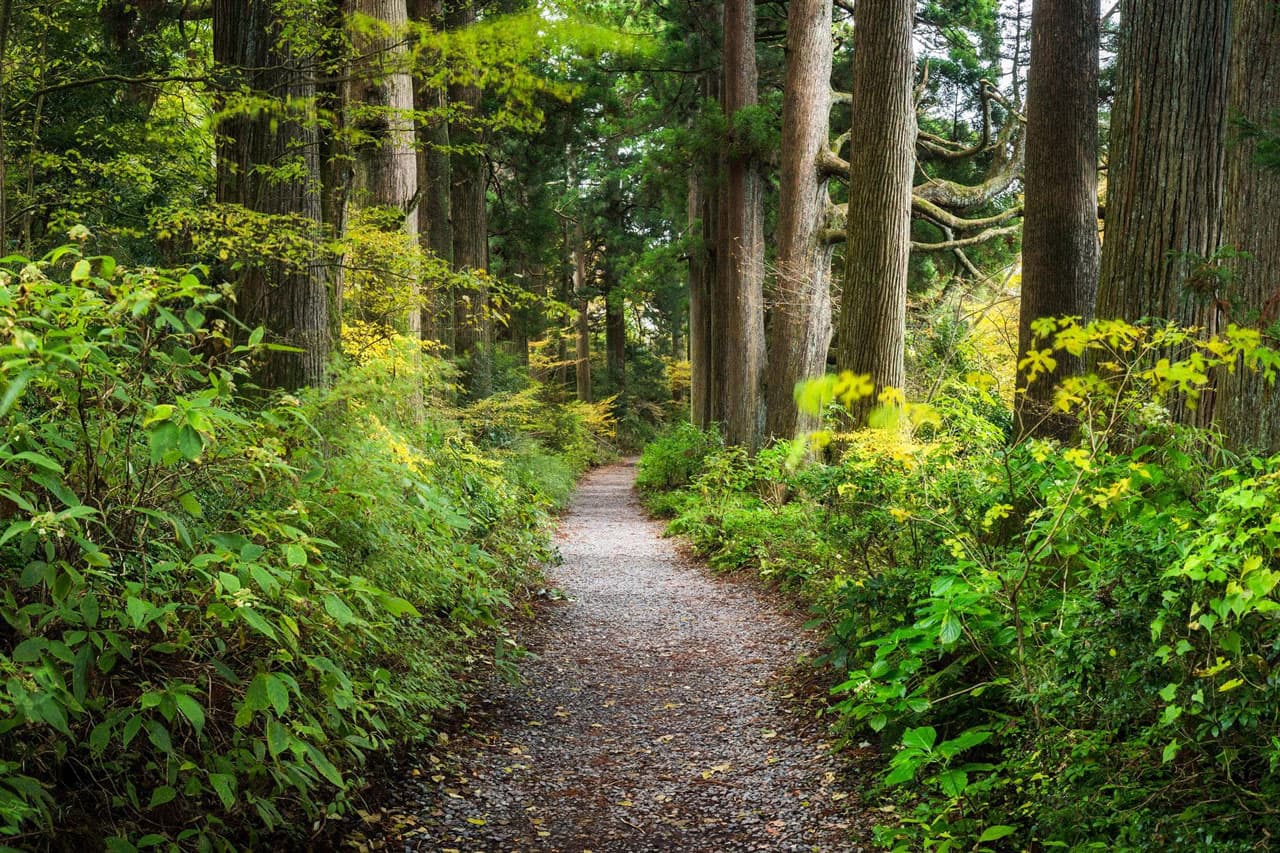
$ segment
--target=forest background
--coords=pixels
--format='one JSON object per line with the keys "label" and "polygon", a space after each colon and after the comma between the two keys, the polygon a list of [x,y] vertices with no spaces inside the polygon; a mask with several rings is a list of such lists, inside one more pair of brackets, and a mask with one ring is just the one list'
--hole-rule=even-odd
{"label": "forest background", "polygon": [[1280,245],[1280,8],[1268,0],[928,0],[530,3],[513,0],[0,1],[0,554],[0,832],[16,850],[76,839],[121,850],[303,841],[352,809],[380,754],[425,739],[479,671],[518,672],[520,652],[506,627],[537,590],[553,514],[584,467],[644,446],[639,478],[650,505],[722,568],[750,568],[811,605],[830,650],[816,665],[833,686],[832,724],[852,744],[875,734],[885,751],[879,842],[896,849],[1071,847],[1248,850],[1280,829],[1274,805],[1280,755],[1276,613],[1280,399],[1274,388]]}

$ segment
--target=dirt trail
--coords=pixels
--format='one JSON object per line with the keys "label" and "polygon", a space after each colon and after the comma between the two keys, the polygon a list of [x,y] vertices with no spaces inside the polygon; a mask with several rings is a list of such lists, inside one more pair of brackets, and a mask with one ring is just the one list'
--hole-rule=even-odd
{"label": "dirt trail", "polygon": [[569,600],[549,603],[526,642],[539,658],[525,663],[520,684],[494,683],[478,696],[468,717],[470,729],[447,746],[456,763],[425,762],[399,786],[396,828],[381,825],[383,849],[483,851],[855,851],[865,833],[844,769],[827,752],[820,721],[789,692],[784,674],[808,648],[796,621],[747,584],[719,579],[679,555],[673,542],[661,538],[661,525],[646,519],[632,489],[634,466],[622,463],[587,476],[562,523],[559,545],[565,561],[549,575]]}

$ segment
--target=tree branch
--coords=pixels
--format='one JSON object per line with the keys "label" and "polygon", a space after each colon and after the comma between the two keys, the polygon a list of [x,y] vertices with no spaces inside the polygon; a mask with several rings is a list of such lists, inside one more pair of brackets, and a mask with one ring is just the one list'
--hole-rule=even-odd
{"label": "tree branch", "polygon": [[971,185],[929,177],[926,182],[915,187],[914,196],[939,206],[954,210],[963,210],[981,206],[988,203],[1007,189],[1020,176],[1025,156],[1025,148],[1021,132],[1014,133],[1014,128],[1022,128],[1021,122],[1009,122],[1002,130],[996,143],[998,156],[994,158],[985,180],[981,184]]}
{"label": "tree branch", "polygon": [[846,182],[849,178],[850,165],[847,161],[831,151],[825,150],[819,154],[817,167],[820,174],[829,178],[843,178]]}
{"label": "tree branch", "polygon": [[207,76],[186,76],[182,75],[153,77],[149,76],[133,77],[117,74],[108,74],[55,84],[34,91],[30,97],[33,98],[61,91],[107,83],[118,83],[128,85],[158,85],[166,83],[209,83],[211,79]]}
{"label": "tree branch", "polygon": [[988,217],[967,219],[956,216],[923,197],[913,195],[912,204],[913,211],[922,217],[934,221],[941,226],[964,232],[997,226],[1023,214],[1023,207],[1019,205]]}
{"label": "tree branch", "polygon": [[969,237],[948,240],[937,243],[921,243],[912,241],[911,246],[912,251],[924,253],[942,251],[951,251],[977,245],[999,237],[1012,235],[1018,233],[1021,228],[1020,223],[1002,228],[993,228]]}

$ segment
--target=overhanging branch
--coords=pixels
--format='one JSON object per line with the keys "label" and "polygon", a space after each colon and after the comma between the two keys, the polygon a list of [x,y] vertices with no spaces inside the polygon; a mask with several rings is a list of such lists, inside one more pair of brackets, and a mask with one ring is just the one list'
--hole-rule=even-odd
{"label": "overhanging branch", "polygon": [[1018,224],[999,228],[993,228],[968,237],[934,243],[923,243],[912,241],[911,246],[912,251],[925,253],[943,251],[951,251],[977,245],[1000,237],[1013,235],[1020,231],[1022,225]]}

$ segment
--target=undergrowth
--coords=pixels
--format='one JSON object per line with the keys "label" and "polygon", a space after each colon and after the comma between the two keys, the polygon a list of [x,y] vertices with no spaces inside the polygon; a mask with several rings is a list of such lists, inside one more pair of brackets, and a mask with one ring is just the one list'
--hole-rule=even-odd
{"label": "undergrowth", "polygon": [[945,851],[965,849],[1254,850],[1280,833],[1280,629],[1275,616],[1280,610],[1280,459],[1233,454],[1212,434],[1171,423],[1166,405],[1174,400],[1194,405],[1216,369],[1257,369],[1274,376],[1277,355],[1258,346],[1257,333],[1236,329],[1207,342],[1179,329],[1041,321],[1044,348],[1021,366],[1034,380],[1060,350],[1091,355],[1096,372],[1061,385],[1056,408],[1078,426],[1071,442],[1010,436],[1008,411],[985,383],[952,376],[929,406],[889,405],[878,414],[884,428],[840,433],[837,413],[860,392],[857,377],[830,377],[802,390],[800,401],[836,414],[835,427],[800,444],[780,443],[751,458],[686,425],[648,446],[638,475],[648,503],[720,568],[753,570],[807,597],[828,638],[824,663],[832,681],[831,723],[845,740],[878,739],[888,759],[878,789],[883,818],[875,836],[885,849]]}
{"label": "undergrowth", "polygon": [[110,257],[83,258],[69,246],[36,263],[10,258],[0,267],[0,378],[0,738],[0,847],[25,850],[52,844],[112,849],[242,849],[273,833],[320,825],[347,810],[369,755],[429,735],[437,712],[460,701],[457,677],[465,665],[509,666],[513,644],[503,624],[552,555],[549,514],[565,500],[576,476],[603,452],[612,427],[606,407],[552,402],[537,386],[464,410],[449,405],[450,368],[404,342],[387,344],[337,372],[331,387],[291,396],[244,392],[262,332],[236,347],[220,294],[197,276],[118,267]]}

